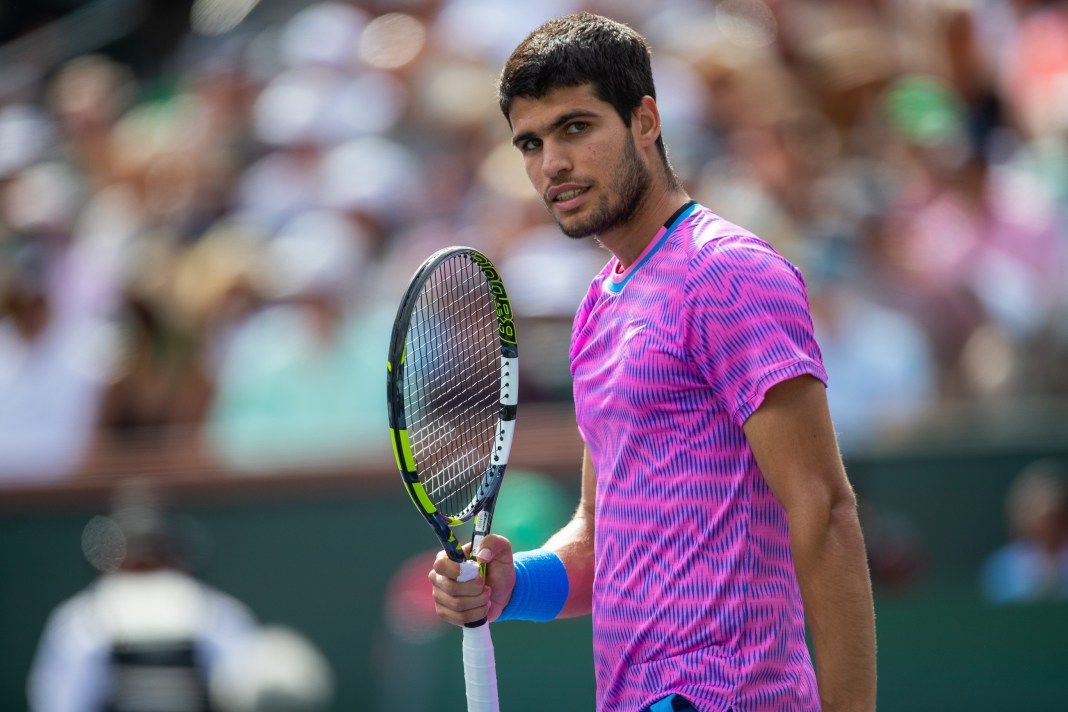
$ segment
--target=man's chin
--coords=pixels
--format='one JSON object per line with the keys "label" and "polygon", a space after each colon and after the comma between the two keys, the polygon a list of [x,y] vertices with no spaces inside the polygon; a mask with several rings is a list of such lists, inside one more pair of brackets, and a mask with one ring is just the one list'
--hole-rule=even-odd
{"label": "man's chin", "polygon": [[578,240],[593,236],[595,232],[584,229],[571,229],[566,227],[562,224],[558,223],[559,226],[564,235],[572,239]]}
{"label": "man's chin", "polygon": [[581,239],[595,235],[599,230],[588,221],[582,221],[578,219],[569,220],[561,218],[560,216],[554,216],[556,222],[560,230],[568,237],[574,239]]}
{"label": "man's chin", "polygon": [[568,237],[574,239],[581,239],[595,236],[603,231],[604,215],[599,211],[589,209],[593,206],[582,206],[568,214],[557,211],[551,204],[546,204],[549,212],[561,231]]}

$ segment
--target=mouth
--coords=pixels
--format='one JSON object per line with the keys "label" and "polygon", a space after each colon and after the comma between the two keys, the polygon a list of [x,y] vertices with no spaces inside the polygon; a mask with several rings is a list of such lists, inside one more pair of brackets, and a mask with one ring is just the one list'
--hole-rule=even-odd
{"label": "mouth", "polygon": [[550,204],[563,211],[571,210],[577,207],[582,202],[582,198],[590,188],[573,184],[567,184],[552,188],[547,194],[548,200]]}

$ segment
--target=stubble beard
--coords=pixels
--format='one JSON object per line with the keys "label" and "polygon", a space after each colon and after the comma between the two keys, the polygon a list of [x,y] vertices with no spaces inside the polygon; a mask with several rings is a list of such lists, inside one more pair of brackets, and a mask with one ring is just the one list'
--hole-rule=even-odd
{"label": "stubble beard", "polygon": [[629,136],[614,172],[617,177],[606,194],[601,196],[593,213],[583,220],[565,223],[553,213],[555,220],[563,233],[574,240],[603,234],[613,229],[626,225],[635,215],[649,192],[652,180],[650,173],[639,157],[632,137]]}

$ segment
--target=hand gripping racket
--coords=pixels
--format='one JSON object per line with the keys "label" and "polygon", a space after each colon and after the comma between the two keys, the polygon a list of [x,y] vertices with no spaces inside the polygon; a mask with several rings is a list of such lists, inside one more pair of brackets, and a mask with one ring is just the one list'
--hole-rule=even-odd
{"label": "hand gripping racket", "polygon": [[[470,554],[476,553],[484,536],[489,533],[496,499],[505,470],[513,436],[517,401],[517,341],[510,303],[498,272],[482,253],[467,247],[448,247],[433,254],[417,270],[402,299],[392,330],[387,367],[387,401],[392,440],[398,467],[413,502],[436,533],[448,557],[462,564],[460,580],[467,581],[480,574],[479,564],[464,554],[451,528],[475,518]],[[463,658],[469,712],[496,712],[498,707],[494,652],[486,618],[464,627]]]}

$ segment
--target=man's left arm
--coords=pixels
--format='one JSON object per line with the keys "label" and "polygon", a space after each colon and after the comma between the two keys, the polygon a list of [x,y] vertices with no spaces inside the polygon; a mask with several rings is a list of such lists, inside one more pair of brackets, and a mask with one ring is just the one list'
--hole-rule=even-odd
{"label": "man's left arm", "polygon": [[823,712],[874,710],[876,693],[875,630],[871,583],[855,497],[847,478],[836,441],[823,384],[811,376],[800,376],[777,384],[768,391],[761,406],[746,421],[743,428],[764,477],[787,512],[792,553],[814,649],[817,676]]}

